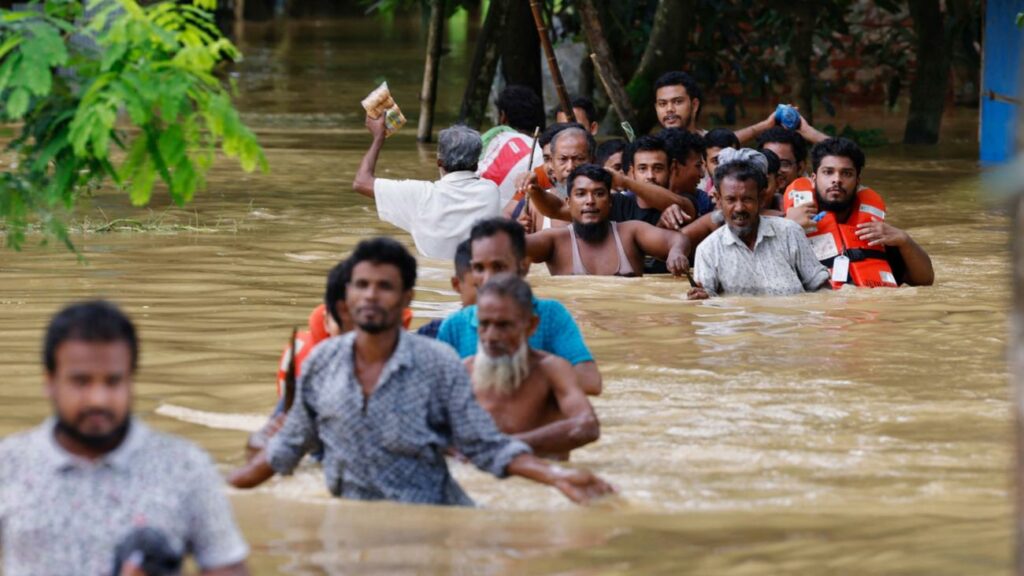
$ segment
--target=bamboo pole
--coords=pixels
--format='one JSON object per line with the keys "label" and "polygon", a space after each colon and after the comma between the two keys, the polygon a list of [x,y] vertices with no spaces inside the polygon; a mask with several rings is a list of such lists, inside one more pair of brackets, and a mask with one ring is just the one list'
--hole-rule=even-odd
{"label": "bamboo pole", "polygon": [[587,37],[588,44],[593,52],[590,56],[597,74],[621,122],[635,123],[635,116],[630,99],[625,90],[622,80],[614,63],[611,50],[604,36],[598,12],[592,0],[578,0],[577,5],[580,15],[582,26]]}
{"label": "bamboo pole", "polygon": [[567,118],[574,118],[571,102],[568,92],[565,86],[551,42],[547,32],[540,4],[538,0],[530,0],[530,5],[537,28],[538,33],[541,44],[546,56],[548,66],[554,83],[561,107]]}
{"label": "bamboo pole", "polygon": [[422,142],[430,142],[432,138],[432,129],[433,125],[438,77],[439,62],[441,55],[443,33],[445,4],[444,0],[431,0],[430,5],[431,6],[427,44],[427,50],[422,88],[420,98],[420,113],[417,134],[417,141]]}

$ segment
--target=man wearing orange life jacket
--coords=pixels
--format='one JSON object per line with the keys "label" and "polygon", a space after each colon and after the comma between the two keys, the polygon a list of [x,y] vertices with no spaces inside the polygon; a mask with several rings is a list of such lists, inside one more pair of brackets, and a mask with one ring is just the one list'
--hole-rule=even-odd
{"label": "man wearing orange life jacket", "polygon": [[833,288],[848,283],[863,286],[931,285],[934,281],[934,271],[928,254],[904,231],[885,222],[885,204],[877,193],[870,189],[860,187],[860,175],[865,163],[864,153],[853,141],[843,138],[831,138],[818,143],[812,150],[812,178],[798,178],[789,185],[784,196],[784,209],[788,218],[804,226],[818,259],[830,269]]}

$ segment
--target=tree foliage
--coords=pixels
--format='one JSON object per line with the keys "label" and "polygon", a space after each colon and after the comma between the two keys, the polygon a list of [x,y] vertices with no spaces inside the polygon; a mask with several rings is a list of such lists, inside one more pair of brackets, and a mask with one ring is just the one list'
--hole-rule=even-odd
{"label": "tree foliage", "polygon": [[7,147],[16,157],[16,164],[0,176],[0,216],[6,223],[6,245],[17,248],[23,244],[29,220],[36,217],[45,230],[72,248],[63,220],[84,187],[110,180],[126,189],[134,206],[147,204],[158,181],[163,182],[175,204],[184,204],[205,186],[205,176],[218,150],[238,160],[245,171],[269,169],[262,150],[232,104],[230,93],[213,72],[219,61],[239,58],[236,48],[218,32],[209,13],[217,0],[195,0],[191,3],[162,2],[142,7],[136,0],[46,0],[23,11],[0,10],[0,121],[20,124],[20,132]]}

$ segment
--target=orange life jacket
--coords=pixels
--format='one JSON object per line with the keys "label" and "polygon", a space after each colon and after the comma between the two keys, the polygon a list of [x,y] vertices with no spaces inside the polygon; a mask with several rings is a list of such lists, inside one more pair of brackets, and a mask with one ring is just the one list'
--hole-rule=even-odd
{"label": "orange life jacket", "polygon": [[[833,212],[822,212],[814,230],[806,233],[818,259],[832,272],[833,260],[842,253],[850,260],[847,283],[867,287],[899,287],[887,258],[884,247],[871,246],[856,235],[858,224],[884,220],[886,207],[882,197],[872,189],[863,188],[857,192],[850,217],[846,223],[839,223]],[[809,178],[802,177],[795,180],[787,187],[783,200],[785,213],[794,206],[810,203],[816,206],[816,195],[814,185]],[[833,288],[838,288],[844,283],[832,281]]]}

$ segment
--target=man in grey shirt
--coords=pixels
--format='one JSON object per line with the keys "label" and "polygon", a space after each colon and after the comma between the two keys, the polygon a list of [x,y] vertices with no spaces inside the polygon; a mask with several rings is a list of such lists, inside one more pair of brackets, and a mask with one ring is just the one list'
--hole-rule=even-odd
{"label": "man in grey shirt", "polygon": [[468,376],[455,351],[443,343],[402,331],[401,313],[412,301],[417,262],[403,247],[392,239],[378,238],[361,242],[346,262],[346,272],[337,280],[345,283],[344,300],[333,304],[346,307],[357,327],[353,332],[321,343],[305,361],[295,404],[281,430],[270,442],[267,449],[243,467],[232,473],[229,481],[239,489],[255,486],[277,473],[289,474],[318,441],[324,446],[323,467],[328,490],[336,496],[366,500],[388,500],[424,504],[469,505],[473,503],[450,475],[444,456],[451,446],[481,469],[499,477],[517,475],[556,487],[574,501],[582,503],[613,490],[588,471],[561,468],[531,455],[529,446],[499,432],[489,414],[476,402]]}
{"label": "man in grey shirt", "polygon": [[704,299],[719,295],[788,295],[817,290],[825,286],[829,278],[828,270],[817,260],[802,228],[795,223],[782,218],[760,215],[759,204],[761,193],[767,186],[765,173],[748,160],[738,160],[719,166],[715,174],[716,187],[719,191],[719,204],[726,224],[707,237],[697,248],[694,269],[694,278],[698,285],[687,293],[689,299]]}
{"label": "man in grey shirt", "polygon": [[[133,380],[139,352],[133,324],[114,306],[104,302],[87,302],[67,307],[52,319],[45,337],[46,388],[54,408],[54,416],[35,429],[8,437],[0,443],[0,527],[4,575],[110,575],[115,565],[115,550],[124,551],[122,543],[140,529],[160,538],[173,563],[190,552],[205,575],[245,575],[248,549],[234,522],[221,479],[208,456],[192,443],[154,431],[131,415]],[[120,574],[139,574],[152,560],[144,549],[117,563]]]}

